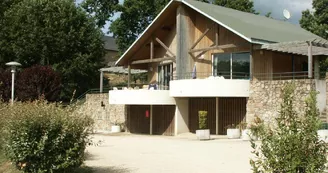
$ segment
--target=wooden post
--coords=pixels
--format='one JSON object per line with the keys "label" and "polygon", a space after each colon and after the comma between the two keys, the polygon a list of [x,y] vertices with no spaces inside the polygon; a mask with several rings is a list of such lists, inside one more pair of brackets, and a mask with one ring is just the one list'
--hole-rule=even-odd
{"label": "wooden post", "polygon": [[152,128],[153,120],[153,105],[150,105],[150,135],[154,134],[153,133],[153,126]]}
{"label": "wooden post", "polygon": [[313,73],[312,70],[313,72],[312,65],[313,61],[312,52],[312,42],[309,42],[308,45],[308,78],[312,78],[313,77]]}
{"label": "wooden post", "polygon": [[252,68],[254,68],[253,61],[253,45],[251,42],[250,49],[250,80],[254,79],[253,78],[254,69]]}
{"label": "wooden post", "polygon": [[219,110],[218,105],[219,99],[220,98],[216,97],[216,135],[220,134],[219,133],[219,111],[218,108]]}
{"label": "wooden post", "polygon": [[104,71],[100,70],[100,91],[99,89],[100,93],[103,93],[103,72]]}
{"label": "wooden post", "polygon": [[154,57],[154,42],[152,37],[150,44],[150,59],[153,59]]}
{"label": "wooden post", "polygon": [[217,23],[215,29],[216,30],[215,33],[215,45],[218,46],[219,44],[219,27]]}
{"label": "wooden post", "polygon": [[128,87],[132,86],[131,85],[131,65],[129,62],[128,67]]}

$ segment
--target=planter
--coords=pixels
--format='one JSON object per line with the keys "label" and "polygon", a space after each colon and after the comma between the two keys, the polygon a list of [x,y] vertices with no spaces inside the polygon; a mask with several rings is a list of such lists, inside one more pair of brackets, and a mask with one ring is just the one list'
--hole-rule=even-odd
{"label": "planter", "polygon": [[196,135],[199,140],[210,140],[210,130],[208,129],[203,129],[201,130],[196,130]]}
{"label": "planter", "polygon": [[117,133],[121,132],[121,127],[116,125],[112,125],[114,126],[111,126],[111,132],[113,133]]}
{"label": "planter", "polygon": [[328,143],[328,130],[318,130],[317,132],[319,139],[320,140],[325,141],[323,142]]}
{"label": "planter", "polygon": [[230,139],[236,139],[240,138],[240,130],[238,129],[227,129],[227,137]]}

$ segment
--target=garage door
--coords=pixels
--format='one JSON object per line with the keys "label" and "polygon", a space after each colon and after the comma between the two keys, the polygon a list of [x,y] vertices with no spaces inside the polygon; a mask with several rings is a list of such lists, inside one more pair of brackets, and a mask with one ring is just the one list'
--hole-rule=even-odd
{"label": "garage door", "polygon": [[127,123],[127,127],[130,132],[130,133],[145,134],[150,134],[150,117],[146,115],[147,110],[149,113],[150,109],[150,106],[146,105],[129,105],[128,108]]}
{"label": "garage door", "polygon": [[174,136],[174,126],[175,106],[157,105],[155,106],[153,106],[153,134],[162,135]]}

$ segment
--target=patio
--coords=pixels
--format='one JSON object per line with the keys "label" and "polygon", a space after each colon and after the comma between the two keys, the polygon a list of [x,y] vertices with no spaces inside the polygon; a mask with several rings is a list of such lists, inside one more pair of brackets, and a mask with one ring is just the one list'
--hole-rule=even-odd
{"label": "patio", "polygon": [[226,173],[251,173],[251,168],[249,164],[249,158],[252,157],[250,143],[246,141],[224,139],[215,135],[216,139],[208,141],[197,141],[194,134],[183,134],[176,137],[136,135],[122,134],[116,136],[102,135],[94,135],[94,141],[102,141],[99,146],[92,146],[87,148],[89,155],[86,161],[86,165],[94,169],[98,173],[106,172],[125,173],[144,173],[165,172],[178,173],[182,172],[195,173],[215,173],[219,172]]}

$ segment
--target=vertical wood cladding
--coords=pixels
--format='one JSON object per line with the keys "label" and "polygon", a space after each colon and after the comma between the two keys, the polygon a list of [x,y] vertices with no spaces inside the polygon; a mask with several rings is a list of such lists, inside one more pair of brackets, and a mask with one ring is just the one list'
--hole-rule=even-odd
{"label": "vertical wood cladding", "polygon": [[200,128],[198,128],[199,124],[198,111],[206,111],[208,112],[207,119],[207,126],[210,131],[211,134],[215,134],[216,132],[216,99],[214,98],[190,98],[189,101],[189,127],[190,131],[194,133],[194,132]]}
{"label": "vertical wood cladding", "polygon": [[174,136],[174,127],[175,121],[174,123],[175,110],[175,106],[170,106],[154,105],[153,108],[153,134],[160,135]]}

